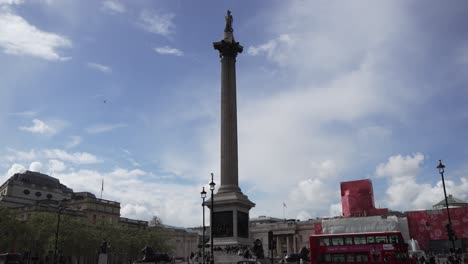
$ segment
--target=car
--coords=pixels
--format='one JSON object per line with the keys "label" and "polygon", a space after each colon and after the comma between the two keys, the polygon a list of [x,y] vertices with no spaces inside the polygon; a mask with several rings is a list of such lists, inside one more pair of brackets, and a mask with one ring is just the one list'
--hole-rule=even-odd
{"label": "car", "polygon": [[3,253],[5,254],[0,254],[0,264],[23,264],[21,254],[17,253]]}

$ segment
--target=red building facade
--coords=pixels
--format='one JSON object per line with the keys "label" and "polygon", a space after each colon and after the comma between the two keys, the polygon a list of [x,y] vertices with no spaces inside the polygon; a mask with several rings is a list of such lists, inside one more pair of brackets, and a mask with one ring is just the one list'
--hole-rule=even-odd
{"label": "red building facade", "polygon": [[[446,227],[448,220],[447,210],[444,202],[442,207],[442,201],[434,206],[436,209],[413,211],[404,212],[407,219],[410,238],[417,240],[421,249],[425,251],[432,251],[436,252],[447,251],[452,247],[451,243],[448,238]],[[377,209],[374,204],[373,189],[371,180],[367,179],[363,180],[351,181],[341,183],[341,199],[342,203],[343,217],[347,218],[352,217],[377,216],[384,216],[389,215],[388,209]],[[450,214],[453,230],[456,236],[455,244],[456,248],[461,248],[464,252],[468,252],[468,204],[449,195]],[[321,226],[315,226],[317,235],[321,233]]]}
{"label": "red building facade", "polygon": [[358,217],[367,216],[384,215],[388,213],[388,209],[379,209],[375,208],[372,183],[370,179],[364,179],[366,180],[361,180],[345,182],[341,182],[341,191],[342,211],[344,217]]}
{"label": "red building facade", "polygon": [[[451,248],[451,244],[448,238],[446,228],[448,222],[447,209],[435,209],[437,210],[411,211],[407,212],[408,226],[411,238],[417,240],[422,250],[427,251],[437,251],[441,248]],[[456,248],[461,248],[468,252],[468,207],[452,207],[454,208],[449,208],[453,230],[457,238],[456,243]]]}

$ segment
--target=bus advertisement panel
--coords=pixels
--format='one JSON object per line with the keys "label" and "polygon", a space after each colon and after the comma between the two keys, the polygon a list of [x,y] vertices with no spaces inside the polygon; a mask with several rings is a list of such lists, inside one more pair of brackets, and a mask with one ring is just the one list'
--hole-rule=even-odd
{"label": "bus advertisement panel", "polygon": [[329,264],[340,263],[375,263],[402,264],[409,263],[408,252],[408,246],[404,241],[400,232],[394,231],[390,232],[360,233],[344,234],[330,234],[312,235],[309,239],[310,244],[311,264],[325,263]]}

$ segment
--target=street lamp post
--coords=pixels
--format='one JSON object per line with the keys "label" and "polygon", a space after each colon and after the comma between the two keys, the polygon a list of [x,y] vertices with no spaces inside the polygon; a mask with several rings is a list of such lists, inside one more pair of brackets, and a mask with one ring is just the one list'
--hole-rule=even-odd
{"label": "street lamp post", "polygon": [[203,226],[202,243],[202,263],[204,264],[205,262],[205,228],[206,230],[205,223],[205,204],[206,192],[203,187],[202,189],[201,196],[203,203],[202,201],[203,215]]}
{"label": "street lamp post", "polygon": [[58,247],[59,230],[60,226],[60,218],[62,211],[66,209],[65,206],[63,206],[61,201],[60,201],[58,206],[57,217],[57,222],[55,238],[54,258],[54,263],[58,263],[57,255]]}
{"label": "street lamp post", "polygon": [[447,229],[447,234],[452,245],[452,249],[454,254],[456,253],[455,246],[454,235],[455,235],[453,230],[452,228],[452,224],[449,209],[448,200],[446,192],[444,177],[444,171],[445,165],[443,165],[441,160],[439,160],[439,164],[437,167],[442,178],[443,187],[445,200],[446,207],[448,218],[448,223],[446,227]]}
{"label": "street lamp post", "polygon": [[209,183],[210,187],[211,195],[211,205],[210,224],[211,242],[211,254],[210,263],[213,264],[214,264],[213,244],[213,240],[214,218],[213,212],[214,208],[214,194],[215,184],[213,178],[214,176],[212,172],[211,174],[211,182]]}

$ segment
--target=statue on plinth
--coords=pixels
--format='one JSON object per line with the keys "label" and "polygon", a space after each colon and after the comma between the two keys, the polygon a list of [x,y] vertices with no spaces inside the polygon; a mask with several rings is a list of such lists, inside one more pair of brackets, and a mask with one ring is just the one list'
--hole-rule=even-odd
{"label": "statue on plinth", "polygon": [[106,240],[103,240],[102,243],[99,248],[100,250],[100,254],[107,254],[108,249],[108,245]]}
{"label": "statue on plinth", "polygon": [[108,251],[109,247],[107,241],[104,239],[99,247],[98,262],[98,264],[107,264],[108,262]]}
{"label": "statue on plinth", "polygon": [[225,16],[226,24],[224,31],[225,32],[233,32],[232,24],[233,20],[233,18],[231,14],[231,11],[229,10],[227,10],[227,15]]}

